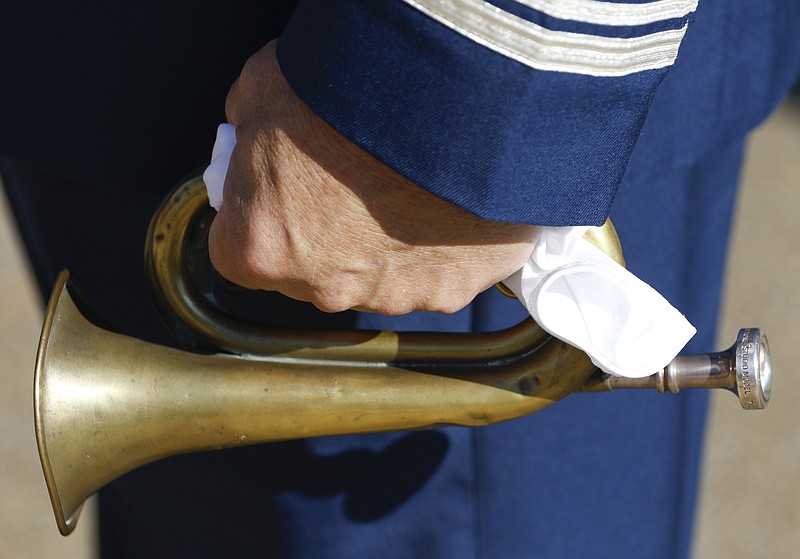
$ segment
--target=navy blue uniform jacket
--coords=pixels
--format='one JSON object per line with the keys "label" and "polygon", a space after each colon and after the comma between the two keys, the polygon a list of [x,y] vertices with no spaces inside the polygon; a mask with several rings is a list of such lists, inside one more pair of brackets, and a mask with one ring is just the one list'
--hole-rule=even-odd
{"label": "navy blue uniform jacket", "polygon": [[[587,0],[303,0],[299,2],[12,3],[0,20],[0,167],[43,292],[61,267],[69,267],[82,279],[90,304],[129,333],[171,344],[147,297],[140,261],[145,228],[156,203],[182,175],[207,159],[226,93],[246,57],[277,35],[281,69],[299,97],[338,131],[425,189],[487,219],[551,225],[596,224],[613,215],[631,268],[669,298],[700,330],[690,350],[712,350],[722,264],[744,134],[763,119],[789,89],[800,70],[800,5],[794,0],[602,2]],[[166,460],[129,474],[100,493],[101,542],[104,557],[346,557],[419,558],[682,557],[688,550],[705,404],[704,394],[617,393],[599,396],[574,396],[534,416],[491,427],[297,441]],[[355,313],[324,315],[307,306],[268,294],[261,319],[271,324],[437,330],[484,330],[504,327],[523,318],[520,306],[489,291],[456,315],[415,314],[394,319]]]}

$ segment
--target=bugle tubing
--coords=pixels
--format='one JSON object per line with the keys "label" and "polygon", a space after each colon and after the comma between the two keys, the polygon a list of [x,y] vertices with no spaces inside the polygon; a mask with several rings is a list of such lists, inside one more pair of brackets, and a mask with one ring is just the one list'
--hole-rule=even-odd
{"label": "bugle tubing", "polygon": [[[209,220],[201,181],[187,181],[164,203],[151,224],[146,253],[151,289],[168,322],[198,346],[217,348],[216,355],[167,348],[101,329],[85,317],[81,301],[71,291],[68,271],[60,274],[47,309],[36,363],[34,401],[37,445],[59,531],[66,536],[74,530],[84,500],[115,478],[142,465],[175,454],[298,438],[427,428],[440,425],[481,426],[531,414],[575,392],[607,391],[619,388],[650,388],[672,392],[688,387],[723,388],[735,392],[746,409],[764,408],[770,396],[771,372],[766,338],[756,329],[745,329],[728,352],[676,358],[666,369],[644,379],[624,379],[599,373],[584,353],[550,336],[529,320],[507,330],[485,334],[409,333],[366,331],[304,331],[278,330],[241,322],[217,310],[194,284],[185,262],[198,252],[204,260],[203,235]],[[619,244],[606,227],[603,243]]]}
{"label": "bugle tubing", "polygon": [[36,367],[35,418],[38,447],[59,530],[66,535],[73,530],[83,501],[113,479],[142,465],[174,454],[298,438],[425,428],[440,425],[480,426],[526,415],[562,399],[586,378],[591,365],[585,356],[549,337],[536,350],[486,369],[484,364],[463,364],[460,368],[430,364],[358,362],[359,345],[397,346],[401,337],[387,332],[375,332],[372,339],[352,345],[352,360],[312,359],[287,355],[246,357],[224,354],[198,354],[157,345],[101,329],[85,318],[67,288],[68,273],[59,277],[46,317]]}

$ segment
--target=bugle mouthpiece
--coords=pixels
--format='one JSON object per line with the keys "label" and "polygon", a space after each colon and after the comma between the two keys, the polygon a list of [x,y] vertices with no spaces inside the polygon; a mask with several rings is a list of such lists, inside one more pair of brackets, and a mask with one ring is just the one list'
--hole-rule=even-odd
{"label": "bugle mouthpiece", "polygon": [[747,410],[766,408],[770,398],[772,370],[768,343],[765,335],[759,328],[744,328],[739,331],[736,341],[728,350],[721,352],[681,356],[676,357],[667,367],[651,376],[642,378],[627,378],[600,372],[592,377],[583,387],[585,392],[607,391],[625,388],[655,388],[663,393],[667,392],[676,393],[685,388],[720,388],[729,390],[737,395],[743,408]]}
{"label": "bugle mouthpiece", "polygon": [[698,355],[680,356],[673,360],[662,372],[664,391],[677,392],[682,388],[725,388],[737,394],[743,409],[765,409],[770,399],[772,370],[768,342],[765,334],[759,328],[744,328],[739,331],[736,341],[727,351]]}

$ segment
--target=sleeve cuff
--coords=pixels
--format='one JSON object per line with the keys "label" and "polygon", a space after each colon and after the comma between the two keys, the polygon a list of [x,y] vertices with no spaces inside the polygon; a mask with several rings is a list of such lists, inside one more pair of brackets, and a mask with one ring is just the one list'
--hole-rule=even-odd
{"label": "sleeve cuff", "polygon": [[[538,10],[510,11],[481,0],[450,2],[443,0],[302,0],[278,43],[278,60],[285,78],[301,99],[333,128],[390,167],[428,191],[488,220],[556,226],[601,224],[607,216],[656,89],[676,54],[686,22],[672,13],[666,22],[623,19],[633,4],[588,3],[621,7],[598,21],[560,20]],[[472,6],[478,15],[463,21],[464,11],[447,12],[449,4]],[[487,27],[479,26],[481,14],[502,19]],[[545,12],[559,3],[537,0]],[[508,40],[508,33],[519,33],[522,39]]]}

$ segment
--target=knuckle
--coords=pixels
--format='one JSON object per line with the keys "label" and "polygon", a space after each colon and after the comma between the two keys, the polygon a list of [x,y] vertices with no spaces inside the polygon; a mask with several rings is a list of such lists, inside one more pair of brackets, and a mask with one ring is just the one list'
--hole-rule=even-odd
{"label": "knuckle", "polygon": [[450,292],[437,298],[433,304],[431,310],[437,312],[445,314],[453,314],[461,310],[469,304],[471,300],[470,297],[460,292]]}
{"label": "knuckle", "polygon": [[398,316],[422,309],[417,308],[412,297],[410,297],[406,289],[381,284],[373,289],[366,304],[359,307],[367,311],[387,316]]}
{"label": "knuckle", "polygon": [[327,313],[335,313],[345,311],[358,305],[346,294],[336,289],[327,288],[315,291],[311,299],[312,304],[320,310]]}
{"label": "knuckle", "polygon": [[444,314],[453,314],[460,310],[463,307],[448,301],[439,303],[432,311]]}
{"label": "knuckle", "polygon": [[271,284],[282,268],[280,263],[265,263],[262,250],[255,243],[243,241],[242,231],[226,227],[223,221],[218,214],[209,231],[209,257],[217,272],[228,280],[241,286],[250,288],[269,289]]}
{"label": "knuckle", "polygon": [[383,314],[391,316],[398,316],[408,314],[412,312],[421,310],[424,311],[428,309],[415,305],[413,301],[407,297],[396,297],[384,303],[382,313]]}
{"label": "knuckle", "polygon": [[415,310],[413,307],[403,303],[384,302],[372,305],[371,311],[385,316],[398,316],[410,313]]}
{"label": "knuckle", "polygon": [[246,266],[242,265],[238,254],[226,251],[212,252],[209,246],[209,254],[211,262],[218,273],[227,280],[242,287],[255,288],[260,286],[255,273]]}

